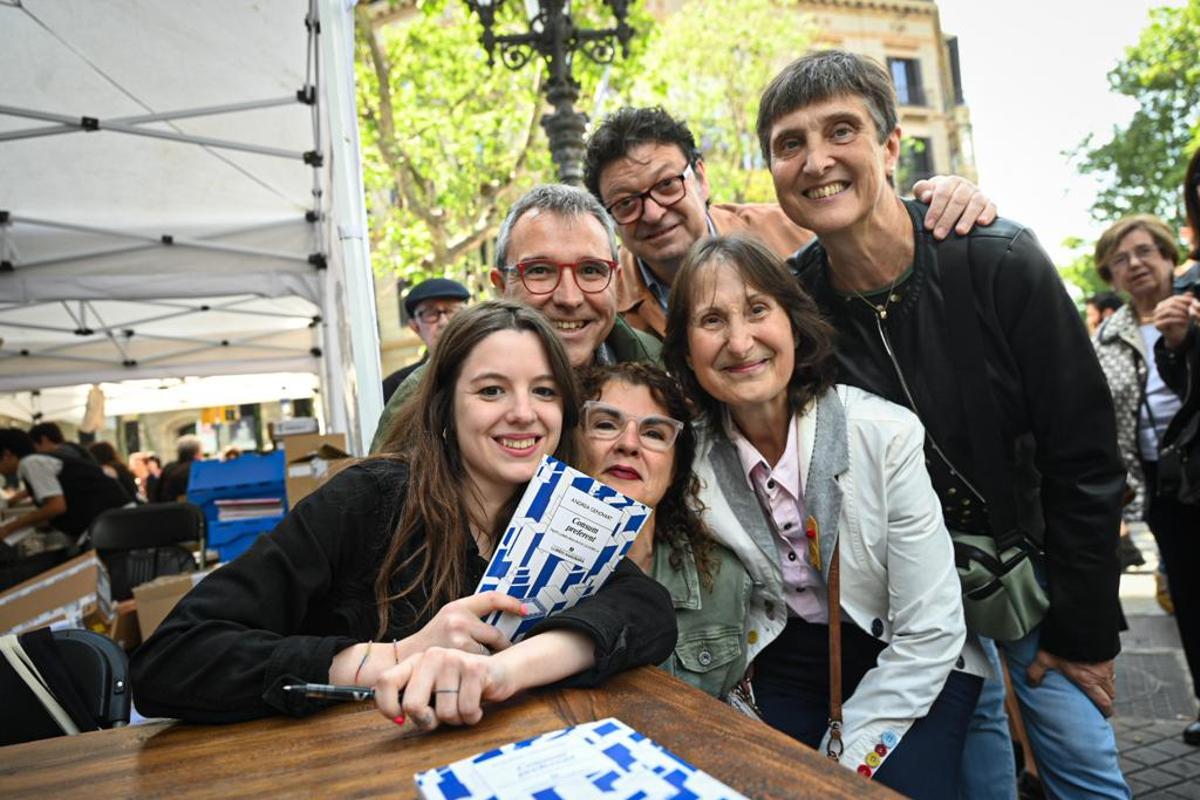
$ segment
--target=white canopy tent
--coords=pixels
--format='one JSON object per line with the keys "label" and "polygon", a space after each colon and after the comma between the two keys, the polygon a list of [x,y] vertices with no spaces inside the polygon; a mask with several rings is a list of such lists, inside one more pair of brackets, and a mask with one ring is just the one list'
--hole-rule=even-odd
{"label": "white canopy tent", "polygon": [[0,393],[146,378],[305,372],[318,374],[327,427],[346,432],[357,453],[370,441],[381,407],[378,331],[366,239],[353,79],[353,0],[0,0]]}

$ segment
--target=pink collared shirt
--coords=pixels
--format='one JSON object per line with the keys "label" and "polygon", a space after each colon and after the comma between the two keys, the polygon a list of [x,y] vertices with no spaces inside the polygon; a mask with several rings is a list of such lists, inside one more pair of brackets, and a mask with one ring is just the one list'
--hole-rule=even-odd
{"label": "pink collared shirt", "polygon": [[809,544],[805,531],[805,506],[803,496],[798,434],[798,418],[794,417],[789,427],[787,443],[779,461],[772,467],[727,415],[726,432],[735,446],[743,471],[764,512],[773,522],[772,526],[782,573],[785,597],[790,613],[812,623],[826,624],[828,620],[828,596],[822,575],[809,561]]}

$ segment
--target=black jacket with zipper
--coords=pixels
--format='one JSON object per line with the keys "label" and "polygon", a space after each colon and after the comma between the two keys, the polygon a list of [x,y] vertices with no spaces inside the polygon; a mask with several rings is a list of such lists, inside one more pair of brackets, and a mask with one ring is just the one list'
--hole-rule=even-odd
{"label": "black jacket with zipper", "polygon": [[[988,532],[971,479],[981,473],[972,458],[968,425],[996,426],[1002,436],[1019,524],[1042,549],[1050,603],[1040,639],[1042,648],[1072,661],[1095,662],[1113,658],[1120,649],[1117,541],[1125,471],[1117,450],[1114,413],[1108,388],[1078,313],[1052,263],[1029,230],[1004,218],[970,233],[970,247],[945,247],[923,229],[924,205],[906,200],[916,242],[911,270],[891,289],[875,295],[840,294],[831,287],[827,256],[819,241],[794,255],[788,264],[837,329],[836,347],[840,381],[866,389],[906,407],[913,406],[927,430],[927,463],[950,528]],[[970,269],[991,391],[999,419],[989,419],[981,409],[965,408],[951,354],[942,276],[945,269]],[[882,319],[873,306],[886,304],[886,316]]]}

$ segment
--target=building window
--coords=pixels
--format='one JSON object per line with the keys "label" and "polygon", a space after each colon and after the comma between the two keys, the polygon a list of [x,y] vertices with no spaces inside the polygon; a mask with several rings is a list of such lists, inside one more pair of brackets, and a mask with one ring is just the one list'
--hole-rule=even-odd
{"label": "building window", "polygon": [[902,140],[900,157],[896,175],[896,188],[903,193],[909,191],[914,182],[932,177],[935,173],[933,165],[933,158],[931,140],[927,138],[913,137],[907,137]]}
{"label": "building window", "polygon": [[959,50],[957,37],[947,37],[947,45],[954,91],[954,100],[956,105],[965,105],[961,74]]}
{"label": "building window", "polygon": [[894,58],[888,58],[888,66],[894,83],[899,104],[910,106],[923,106],[927,105],[921,79],[920,63],[917,59]]}

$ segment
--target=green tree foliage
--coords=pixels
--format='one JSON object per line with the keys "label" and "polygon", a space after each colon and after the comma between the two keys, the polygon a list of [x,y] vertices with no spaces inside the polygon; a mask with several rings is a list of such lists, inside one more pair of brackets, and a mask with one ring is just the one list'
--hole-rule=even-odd
{"label": "green tree foliage", "polygon": [[1083,141],[1073,154],[1080,158],[1079,171],[1099,176],[1105,184],[1092,205],[1092,215],[1099,221],[1108,222],[1130,213],[1155,213],[1177,229],[1183,220],[1180,189],[1188,157],[1200,142],[1200,0],[1189,0],[1183,7],[1152,9],[1149,25],[1108,76],[1112,90],[1136,100],[1138,107],[1128,125],[1115,128],[1111,141],[1097,145],[1091,136]]}
{"label": "green tree foliage", "polygon": [[796,11],[793,0],[689,0],[650,34],[642,70],[627,98],[609,98],[608,111],[619,104],[616,99],[635,105],[661,105],[687,121],[704,156],[714,199],[719,202],[775,201],[769,174],[764,169],[754,128],[761,91],[782,66],[807,51],[812,34],[808,19]]}
{"label": "green tree foliage", "polygon": [[1081,309],[1085,300],[1099,292],[1112,289],[1100,277],[1096,269],[1093,254],[1094,245],[1076,237],[1071,237],[1063,244],[1072,251],[1072,259],[1068,264],[1059,266],[1058,270],[1064,281],[1075,287],[1077,291],[1072,293]]}
{"label": "green tree foliage", "polygon": [[[381,15],[362,3],[356,12],[358,101],[361,119],[364,179],[371,222],[371,243],[375,271],[415,281],[434,275],[450,275],[481,289],[487,283],[483,250],[493,238],[510,203],[534,184],[556,179],[540,118],[547,110],[541,94],[545,63],[537,56],[519,71],[508,70],[499,61],[490,69],[478,39],[482,28],[463,2],[442,0],[422,3],[393,3],[394,13]],[[582,84],[581,107],[603,81],[619,87],[623,69],[631,68],[618,57],[618,69],[605,70],[580,56],[575,59],[575,74]],[[522,3],[505,4],[496,32],[521,29]],[[581,26],[597,15],[600,0],[575,3],[575,15]]]}
{"label": "green tree foliage", "polygon": [[[510,71],[499,62],[489,69],[479,40],[481,25],[461,0],[393,0],[391,13],[379,14],[375,3],[357,6],[357,72],[367,204],[370,212],[373,260],[376,271],[415,281],[433,275],[450,275],[480,289],[487,284],[483,251],[494,238],[507,206],[534,184],[557,179],[540,119],[547,109],[541,94],[545,63],[537,56],[521,70]],[[761,90],[778,68],[807,49],[810,37],[807,19],[794,10],[794,0],[690,0],[659,25],[640,2],[632,5],[629,19],[636,32],[629,56],[602,67],[577,54],[574,60],[575,75],[582,85],[578,107],[596,120],[622,105],[661,105],[687,119],[704,153],[715,200],[734,202],[773,200],[770,177],[762,168],[753,126]],[[610,26],[613,17],[602,0],[574,0],[571,13],[579,26],[594,28]],[[508,2],[502,8],[497,33],[527,30],[522,3]]]}

